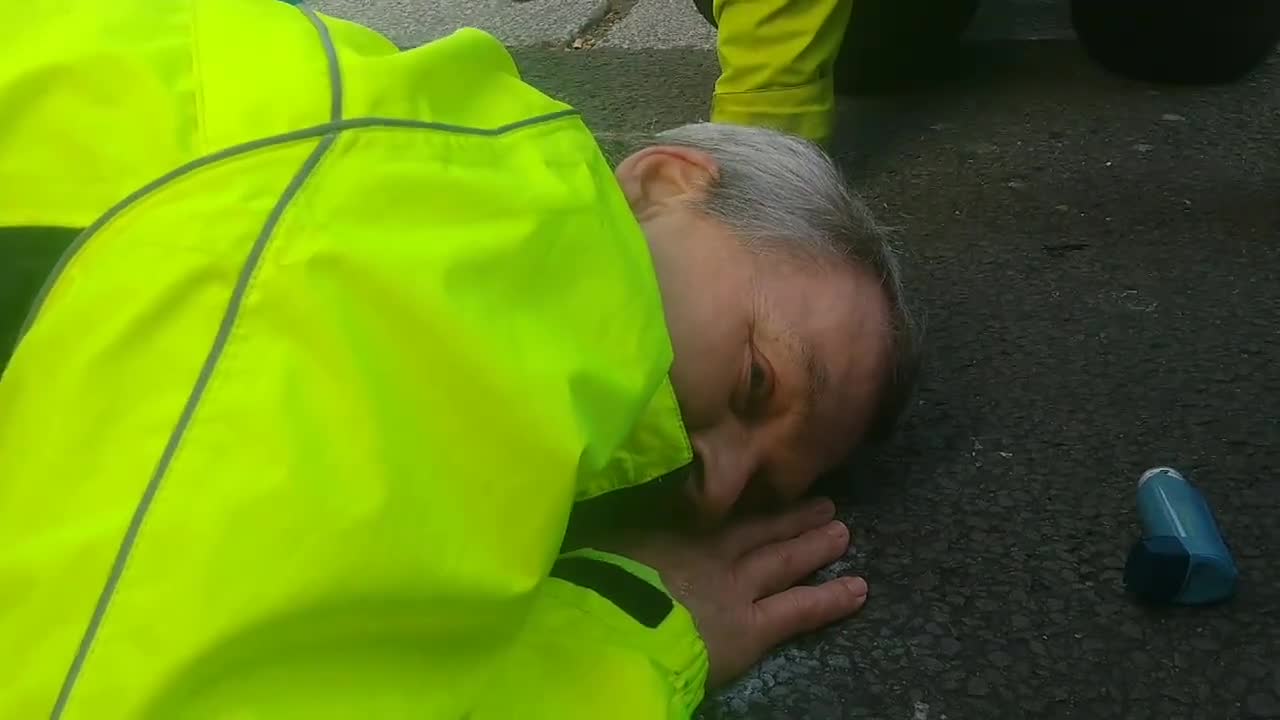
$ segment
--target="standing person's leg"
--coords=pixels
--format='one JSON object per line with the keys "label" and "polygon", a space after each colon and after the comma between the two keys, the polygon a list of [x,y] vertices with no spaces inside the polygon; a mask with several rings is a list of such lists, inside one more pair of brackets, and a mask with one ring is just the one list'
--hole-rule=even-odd
{"label": "standing person's leg", "polygon": [[721,70],[713,98],[711,120],[718,122],[769,127],[825,143],[834,129],[835,99],[833,69],[850,15],[853,0],[714,0],[714,12],[719,31],[718,48]]}

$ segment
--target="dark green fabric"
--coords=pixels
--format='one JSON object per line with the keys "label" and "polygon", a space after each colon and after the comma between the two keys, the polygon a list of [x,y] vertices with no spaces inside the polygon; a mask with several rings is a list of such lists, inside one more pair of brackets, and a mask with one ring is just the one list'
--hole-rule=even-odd
{"label": "dark green fabric", "polygon": [[61,256],[82,229],[59,227],[0,227],[0,371],[6,366],[17,340],[17,335],[36,296]]}

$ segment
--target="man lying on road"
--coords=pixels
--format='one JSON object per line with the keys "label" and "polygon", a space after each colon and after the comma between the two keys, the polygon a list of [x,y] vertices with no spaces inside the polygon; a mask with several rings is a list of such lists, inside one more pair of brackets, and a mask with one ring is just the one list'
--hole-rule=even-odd
{"label": "man lying on road", "polygon": [[[689,716],[706,691],[745,669],[774,644],[858,611],[868,594],[861,578],[797,585],[845,551],[850,537],[828,502],[797,503],[816,477],[892,427],[911,377],[912,325],[902,303],[896,262],[872,218],[817,149],[772,131],[707,123],[664,132],[612,168],[577,113],[522,82],[501,44],[473,29],[405,53],[365,28],[271,0],[37,0],[0,33],[0,253],[23,237],[76,238],[36,299],[0,382],[0,648],[8,669],[0,691],[0,718],[653,718]],[[560,548],[576,502],[648,494],[685,521],[676,528],[607,536],[567,553]]]}

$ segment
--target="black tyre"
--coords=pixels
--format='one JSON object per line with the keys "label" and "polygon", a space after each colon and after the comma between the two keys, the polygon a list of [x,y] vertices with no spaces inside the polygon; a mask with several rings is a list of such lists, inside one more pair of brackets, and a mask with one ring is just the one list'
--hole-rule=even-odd
{"label": "black tyre", "polygon": [[[930,83],[947,75],[951,56],[956,52],[959,39],[977,12],[981,0],[855,0],[836,68],[835,79],[838,90],[843,93],[859,93],[903,89]],[[694,0],[697,9],[708,22],[715,24],[711,0]]]}
{"label": "black tyre", "polygon": [[1179,84],[1214,84],[1235,81],[1258,66],[1275,50],[1280,38],[1280,0],[1072,0],[1072,22],[1080,42],[1094,60],[1112,72],[1143,81]]}

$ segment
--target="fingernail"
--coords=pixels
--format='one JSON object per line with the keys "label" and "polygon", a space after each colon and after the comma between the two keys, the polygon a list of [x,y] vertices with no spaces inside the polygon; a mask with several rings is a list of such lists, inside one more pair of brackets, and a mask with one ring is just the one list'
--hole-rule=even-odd
{"label": "fingernail", "polygon": [[851,591],[854,596],[859,598],[864,597],[868,594],[868,586],[863,578],[850,578],[845,580],[845,586]]}
{"label": "fingernail", "polygon": [[828,534],[834,537],[841,537],[847,535],[847,527],[841,522],[837,520],[829,523],[826,529]]}

